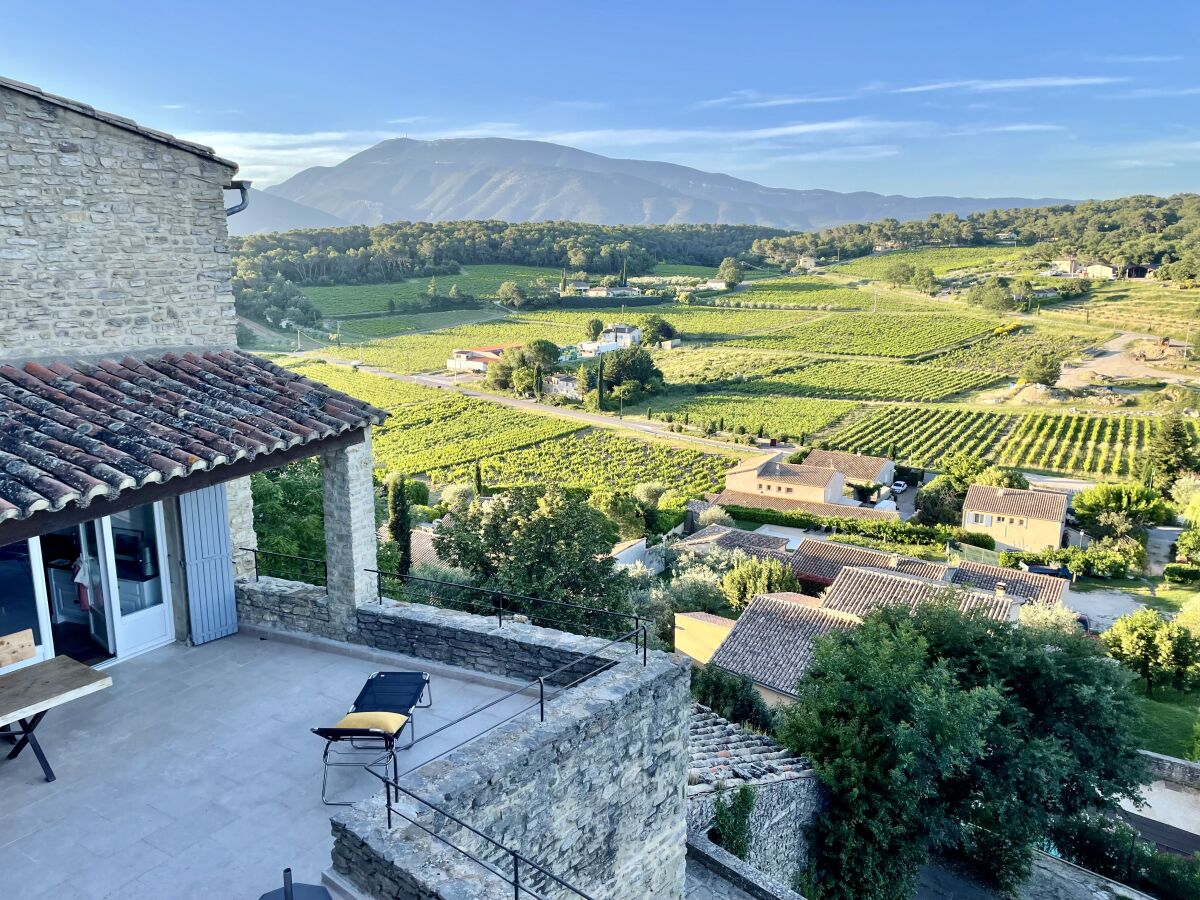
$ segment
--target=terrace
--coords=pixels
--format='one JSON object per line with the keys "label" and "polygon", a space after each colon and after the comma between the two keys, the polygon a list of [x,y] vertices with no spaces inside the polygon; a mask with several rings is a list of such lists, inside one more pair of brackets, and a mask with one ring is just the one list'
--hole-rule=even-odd
{"label": "terrace", "polygon": [[[241,633],[197,647],[176,644],[111,666],[114,686],[48,718],[40,733],[59,776],[49,785],[27,757],[4,766],[6,815],[0,823],[0,868],[21,897],[70,897],[256,896],[278,886],[283,868],[292,867],[298,882],[330,884],[337,896],[410,897],[455,885],[465,896],[680,896],[684,889],[687,669],[670,656],[648,651],[637,628],[611,639],[573,635],[527,623],[546,613],[481,615],[435,606],[445,600],[417,580],[401,585],[413,603],[382,602],[358,607],[356,643],[251,622],[274,596],[281,608],[338,601],[323,588],[265,577],[238,584],[244,615]],[[359,801],[337,811],[321,804],[322,742],[308,730],[340,719],[368,675],[379,670],[424,670],[432,675],[433,707],[416,711],[416,745],[400,754],[398,786],[385,802],[379,779],[363,769],[332,770],[331,795]],[[702,871],[688,870],[685,889],[692,896],[739,896],[735,889]],[[514,895],[510,854],[521,855],[521,885]],[[537,866],[575,888],[557,888]],[[434,798],[445,816],[424,802]]]}

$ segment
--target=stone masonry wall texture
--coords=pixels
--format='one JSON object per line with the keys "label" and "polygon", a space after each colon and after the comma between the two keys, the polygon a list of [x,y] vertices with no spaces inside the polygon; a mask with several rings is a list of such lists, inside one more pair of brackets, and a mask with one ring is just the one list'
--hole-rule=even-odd
{"label": "stone masonry wall texture", "polygon": [[0,83],[0,357],[11,360],[66,355],[79,357],[176,348],[235,347],[235,319],[223,192],[235,170],[227,163],[158,140]]}

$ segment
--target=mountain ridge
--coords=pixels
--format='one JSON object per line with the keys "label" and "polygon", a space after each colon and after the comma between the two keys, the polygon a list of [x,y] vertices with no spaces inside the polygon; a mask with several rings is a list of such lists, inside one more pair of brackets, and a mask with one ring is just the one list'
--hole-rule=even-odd
{"label": "mountain ridge", "polygon": [[[760,225],[803,231],[885,218],[920,219],[936,212],[965,214],[989,209],[1054,205],[1073,202],[1054,198],[911,197],[862,191],[774,188],[721,173],[707,172],[674,163],[609,157],[558,144],[502,138],[462,138],[427,141],[398,137],[378,143],[333,166],[314,166],[266,189],[265,196],[299,206],[273,210],[272,221],[309,210],[348,224],[378,224],[395,221],[433,221],[496,219],[513,222],[567,220],[609,225],[718,223]],[[238,224],[238,233],[263,230],[251,219]]]}

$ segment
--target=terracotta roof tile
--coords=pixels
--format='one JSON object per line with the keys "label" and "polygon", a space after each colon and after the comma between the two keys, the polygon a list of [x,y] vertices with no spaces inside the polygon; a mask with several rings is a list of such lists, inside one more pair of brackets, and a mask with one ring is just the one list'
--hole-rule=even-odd
{"label": "terracotta roof tile", "polygon": [[718,715],[706,706],[695,704],[689,718],[688,739],[689,761],[688,765],[689,781],[687,792],[689,796],[713,792],[718,786],[729,788],[745,783],[760,784],[797,777],[812,770],[808,760],[793,755],[767,736],[746,731]]}
{"label": "terracotta roof tile", "polygon": [[811,661],[813,640],[834,630],[847,630],[859,624],[858,619],[841,611],[829,609],[777,595],[765,594],[754,598],[716,650],[710,663],[748,677],[773,690],[790,694],[795,692],[795,685]]}
{"label": "terracotta roof tile", "polygon": [[85,508],[92,500],[332,436],[383,421],[385,412],[253,355],[227,350],[95,362],[67,361],[0,366],[0,521],[73,505]]}
{"label": "terracotta roof tile", "polygon": [[963,506],[964,512],[976,512],[1023,517],[1049,521],[1060,522],[1066,517],[1067,495],[1059,492],[1005,488],[974,484],[969,487]]}
{"label": "terracotta roof tile", "polygon": [[1061,602],[1067,583],[1064,579],[1027,572],[1019,569],[1005,568],[962,559],[952,573],[953,584],[995,591],[997,584],[1003,583],[1007,594],[1022,600],[1031,599],[1050,603]]}
{"label": "terracotta roof tile", "polygon": [[754,549],[785,550],[788,541],[786,537],[759,534],[727,526],[714,524],[706,527],[682,539],[681,544],[688,547],[701,544],[714,544],[722,549],[731,550],[740,549],[747,550]]}
{"label": "terracotta roof tile", "polygon": [[841,570],[831,586],[822,595],[822,609],[835,610],[862,618],[885,606],[904,605],[914,610],[920,604],[951,595],[958,603],[959,609],[964,612],[980,610],[987,616],[998,621],[1009,621],[1014,599],[980,591],[968,590],[942,582],[876,569],[850,566]]}
{"label": "terracotta roof tile", "polygon": [[809,453],[804,460],[804,466],[826,468],[841,472],[848,481],[876,483],[881,481],[882,471],[891,460],[881,457],[818,449]]}
{"label": "terracotta roof tile", "polygon": [[831,583],[845,566],[864,566],[883,569],[891,569],[901,573],[937,580],[943,579],[948,571],[945,565],[837,542],[808,538],[804,538],[792,554],[790,565],[798,577],[811,581]]}

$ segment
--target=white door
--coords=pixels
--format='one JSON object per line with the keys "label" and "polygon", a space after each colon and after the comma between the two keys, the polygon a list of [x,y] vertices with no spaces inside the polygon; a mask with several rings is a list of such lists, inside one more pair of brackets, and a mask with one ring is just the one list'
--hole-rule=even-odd
{"label": "white door", "polygon": [[51,624],[42,564],[40,540],[34,539],[0,547],[0,614],[0,635],[33,629],[35,642],[35,655],[29,659],[0,668],[1,674],[51,658],[54,654]]}
{"label": "white door", "polygon": [[112,590],[117,657],[124,658],[161,646],[174,640],[174,631],[161,504],[153,503],[112,515],[101,520],[107,572]]}

